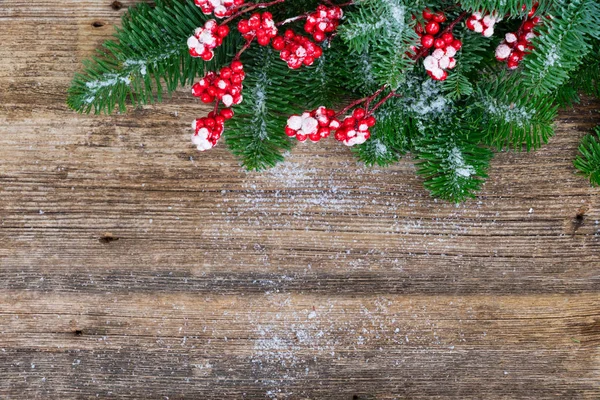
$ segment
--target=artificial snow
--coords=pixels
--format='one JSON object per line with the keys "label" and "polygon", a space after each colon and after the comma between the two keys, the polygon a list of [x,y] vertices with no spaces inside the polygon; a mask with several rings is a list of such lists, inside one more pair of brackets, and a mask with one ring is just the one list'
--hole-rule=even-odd
{"label": "artificial snow", "polygon": [[441,93],[440,85],[433,80],[427,79],[420,86],[415,98],[406,99],[409,101],[409,108],[412,112],[416,113],[418,117],[426,117],[432,114],[443,114],[449,109],[449,102]]}
{"label": "artificial snow", "polygon": [[560,58],[560,56],[558,52],[558,50],[555,44],[553,44],[550,49],[548,56],[544,63],[545,68],[553,67],[557,62]]}
{"label": "artificial snow", "polygon": [[495,116],[509,124],[515,124],[522,128],[534,116],[535,112],[534,110],[530,110],[524,107],[518,107],[515,103],[507,104],[499,104],[496,99],[486,99],[484,104],[488,113]]}
{"label": "artificial snow", "polygon": [[448,160],[451,166],[454,171],[456,176],[464,178],[468,178],[477,173],[473,167],[473,166],[466,164],[461,151],[455,146],[450,153]]}

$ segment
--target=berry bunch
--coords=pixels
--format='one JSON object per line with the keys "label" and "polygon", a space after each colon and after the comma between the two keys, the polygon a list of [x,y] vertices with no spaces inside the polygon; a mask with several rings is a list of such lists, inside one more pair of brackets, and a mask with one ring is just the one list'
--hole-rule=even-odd
{"label": "berry bunch", "polygon": [[280,51],[280,58],[285,61],[286,61],[290,69],[297,69],[304,65],[309,66],[313,64],[315,60],[319,58],[323,52],[321,47],[314,43],[308,38],[301,35],[297,35],[291,30],[287,30],[283,36],[277,36],[273,41],[272,45],[275,50]]}
{"label": "berry bunch", "polygon": [[477,33],[482,33],[483,36],[487,37],[491,37],[494,33],[494,27],[497,22],[501,20],[496,13],[483,15],[481,12],[476,12],[466,21],[466,25],[468,29]]}
{"label": "berry bunch", "polygon": [[216,100],[220,101],[227,107],[242,103],[242,91],[243,87],[242,83],[245,78],[244,68],[242,63],[238,61],[233,61],[230,66],[223,67],[217,75],[215,72],[210,72],[192,87],[192,93],[195,97],[199,97],[203,103],[211,103]]}
{"label": "berry bunch", "polygon": [[424,19],[428,21],[424,28],[419,22],[416,26],[415,30],[420,37],[421,48],[414,47],[411,49],[417,53],[422,49],[434,49],[433,52],[424,59],[424,66],[428,74],[432,79],[442,81],[447,79],[448,75],[447,70],[453,69],[456,65],[455,55],[462,47],[462,42],[454,37],[451,32],[444,32],[440,34],[441,29],[440,24],[446,21],[446,16],[442,11],[434,13],[426,8],[422,13]]}
{"label": "berry bunch", "polygon": [[512,70],[517,68],[526,54],[530,53],[534,47],[531,44],[531,40],[538,35],[533,32],[536,25],[538,25],[541,21],[540,17],[534,15],[537,8],[537,2],[529,12],[528,17],[529,18],[525,19],[519,30],[515,33],[507,33],[501,44],[496,49],[495,54],[497,61],[507,61],[508,68]]}
{"label": "berry bunch", "polygon": [[311,34],[316,42],[321,42],[326,39],[326,34],[333,32],[338,28],[340,21],[343,16],[343,12],[341,8],[336,6],[329,8],[324,5],[319,5],[314,13],[308,15],[304,30],[309,34]]}
{"label": "berry bunch", "polygon": [[306,112],[301,115],[292,115],[288,120],[285,132],[289,137],[294,137],[302,143],[308,139],[314,142],[317,142],[324,138],[328,137],[331,132],[340,127],[340,122],[335,117],[335,111],[322,106],[310,112]]}
{"label": "berry bunch", "polygon": [[452,34],[448,32],[441,35],[441,37],[435,40],[435,45],[436,49],[428,56],[424,60],[424,66],[428,74],[432,79],[442,81],[446,80],[448,76],[447,70],[453,69],[456,65],[456,60],[454,57],[458,51],[462,46],[462,42],[454,38]]}
{"label": "berry bunch", "polygon": [[195,30],[193,36],[189,37],[187,43],[191,57],[199,57],[206,61],[210,60],[214,57],[214,53],[213,49],[221,45],[223,40],[229,33],[229,28],[225,25],[219,26],[215,20],[208,20],[203,27],[200,27]]}
{"label": "berry bunch", "polygon": [[362,108],[358,108],[353,111],[352,115],[346,117],[337,130],[335,134],[335,139],[342,142],[347,146],[352,146],[361,144],[368,140],[371,134],[370,133],[369,128],[373,127],[376,123],[376,118],[372,116],[367,116],[366,110]]}
{"label": "berry bunch", "polygon": [[196,6],[200,7],[203,13],[207,15],[213,13],[218,18],[222,18],[231,16],[235,10],[244,4],[244,0],[195,0]]}
{"label": "berry bunch", "polygon": [[217,116],[214,112],[210,112],[207,117],[196,119],[192,124],[192,128],[195,132],[192,136],[192,143],[201,151],[205,151],[211,149],[216,145],[224,130],[225,121],[230,119],[235,115],[231,109],[222,109]]}
{"label": "berry bunch", "polygon": [[261,46],[265,46],[269,45],[270,41],[277,36],[278,31],[274,22],[272,14],[268,11],[263,13],[255,13],[247,20],[241,20],[238,24],[238,30],[246,40],[250,40],[256,37],[258,42]]}

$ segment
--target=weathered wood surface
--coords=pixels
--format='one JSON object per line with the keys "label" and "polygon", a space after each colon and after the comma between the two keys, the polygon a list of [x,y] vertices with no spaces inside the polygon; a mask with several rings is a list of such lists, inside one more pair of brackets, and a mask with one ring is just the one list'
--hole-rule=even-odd
{"label": "weathered wood surface", "polygon": [[332,143],[298,146],[284,165],[261,175],[242,171],[233,157],[222,147],[202,156],[188,145],[188,122],[202,112],[185,90],[164,104],[113,117],[79,116],[65,108],[65,91],[79,62],[110,34],[124,10],[106,0],[23,1],[2,0],[0,12],[0,399],[128,398],[133,399],[222,399],[261,398],[362,399],[465,398],[596,399],[600,398],[600,197],[571,166],[579,138],[598,121],[598,103],[589,103],[561,114],[557,136],[542,150],[533,154],[500,154],[493,163],[490,179],[480,197],[461,206],[432,201],[422,187],[409,160],[392,168],[367,170],[355,164],[347,150]]}

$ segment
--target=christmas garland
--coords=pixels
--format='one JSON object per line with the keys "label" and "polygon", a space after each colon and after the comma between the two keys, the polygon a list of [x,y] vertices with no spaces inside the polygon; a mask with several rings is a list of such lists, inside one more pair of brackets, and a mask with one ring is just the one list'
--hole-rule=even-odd
{"label": "christmas garland", "polygon": [[[580,92],[600,96],[600,4],[595,0],[466,0],[458,4],[450,1],[360,0],[348,1],[284,0],[261,1],[235,0],[158,0],[153,7],[142,3],[128,11],[114,41],[109,41],[75,78],[69,92],[68,104],[76,111],[90,113],[125,111],[127,104],[142,105],[161,100],[165,91],[171,93],[181,86],[191,85],[192,96],[214,108],[207,116],[192,121],[192,142],[201,152],[214,148],[223,136],[228,147],[248,169],[260,170],[277,164],[295,142],[318,142],[330,136],[350,148],[365,164],[385,166],[398,161],[407,151],[413,153],[424,183],[434,196],[456,202],[474,196],[483,183],[495,149],[535,150],[552,136],[557,109],[578,102]],[[574,165],[595,184],[600,186],[600,143],[596,134],[585,137]],[[344,98],[349,105],[339,109]]]}

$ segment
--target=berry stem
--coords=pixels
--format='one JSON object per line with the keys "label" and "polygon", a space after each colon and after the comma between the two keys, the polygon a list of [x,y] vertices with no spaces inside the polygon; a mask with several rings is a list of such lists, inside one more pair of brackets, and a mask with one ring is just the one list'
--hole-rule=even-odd
{"label": "berry stem", "polygon": [[287,0],[275,0],[270,2],[260,3],[255,4],[235,13],[230,17],[223,21],[220,25],[226,25],[233,20],[242,15],[258,8],[267,8],[284,2]]}
{"label": "berry stem", "polygon": [[277,27],[283,26],[283,25],[297,21],[302,19],[306,19],[308,17],[308,13],[306,14],[305,14],[294,17],[289,18],[276,24]]}
{"label": "berry stem", "polygon": [[372,101],[384,91],[387,86],[387,85],[388,84],[384,85],[380,88],[372,95],[355,101],[340,111],[335,115],[335,117],[339,117],[347,112],[351,109],[359,105],[364,103],[368,104]]}
{"label": "berry stem", "polygon": [[[444,34],[452,31],[456,25],[462,21],[469,13],[467,12],[463,12],[442,31],[438,33],[435,37],[435,38],[439,38],[440,37]],[[422,57],[430,51],[430,49],[425,47],[423,47],[416,55],[412,57],[415,61]]]}
{"label": "berry stem", "polygon": [[393,97],[403,97],[394,91],[391,91],[391,92],[378,102],[371,110],[367,110],[367,116],[370,116],[386,102]]}
{"label": "berry stem", "polygon": [[251,46],[253,42],[255,37],[252,37],[251,39],[247,41],[245,45],[237,52],[233,59],[233,61],[238,61],[243,53]]}

